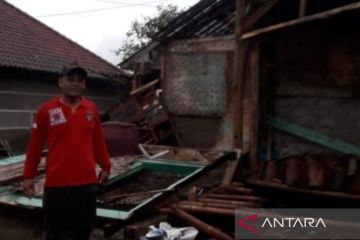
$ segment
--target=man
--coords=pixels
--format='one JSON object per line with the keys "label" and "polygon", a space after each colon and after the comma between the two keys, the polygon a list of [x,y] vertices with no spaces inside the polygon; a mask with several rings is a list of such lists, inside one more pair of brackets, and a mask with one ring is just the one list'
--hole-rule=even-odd
{"label": "man", "polygon": [[[94,103],[82,97],[82,93],[85,89],[87,71],[76,63],[64,67],[58,82],[62,94],[46,102],[39,107],[34,122],[26,156],[23,177],[23,191],[30,198],[34,196],[34,178],[36,177],[44,143],[49,147],[46,159],[45,182],[43,204],[45,219],[46,240],[63,239],[85,240],[89,238],[96,215],[96,185],[104,183],[108,178],[111,166],[96,107]],[[95,168],[96,162],[103,168],[97,178]]]}

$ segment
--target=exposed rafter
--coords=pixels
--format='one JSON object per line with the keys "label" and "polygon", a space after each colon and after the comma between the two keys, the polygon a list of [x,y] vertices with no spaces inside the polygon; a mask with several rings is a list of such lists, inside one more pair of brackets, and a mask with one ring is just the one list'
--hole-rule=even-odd
{"label": "exposed rafter", "polygon": [[330,10],[315,14],[304,17],[297,19],[277,24],[262,28],[243,34],[242,37],[243,40],[251,38],[268,33],[294,26],[305,23],[308,23],[316,20],[325,19],[346,12],[353,11],[359,9],[360,9],[360,2],[359,2],[347,5]]}
{"label": "exposed rafter", "polygon": [[244,26],[244,30],[246,31],[252,28],[256,22],[264,16],[278,1],[279,0],[269,0],[257,8],[251,15],[246,17],[245,19]]}

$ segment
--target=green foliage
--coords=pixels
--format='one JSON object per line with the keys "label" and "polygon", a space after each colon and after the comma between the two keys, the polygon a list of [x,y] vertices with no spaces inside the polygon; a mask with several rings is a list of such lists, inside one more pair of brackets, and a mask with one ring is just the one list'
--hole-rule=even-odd
{"label": "green foliage", "polygon": [[148,44],[151,39],[149,37],[163,28],[172,20],[179,15],[182,11],[176,6],[170,4],[166,6],[157,6],[157,14],[154,16],[142,16],[142,20],[136,20],[131,23],[130,30],[126,34],[126,38],[123,42],[121,47],[115,51],[116,55],[120,55],[124,59],[128,58],[137,51]]}

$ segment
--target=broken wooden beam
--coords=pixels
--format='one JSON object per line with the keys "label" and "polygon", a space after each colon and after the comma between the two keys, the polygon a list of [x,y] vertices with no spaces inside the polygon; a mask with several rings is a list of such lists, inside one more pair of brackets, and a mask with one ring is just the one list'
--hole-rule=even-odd
{"label": "broken wooden beam", "polygon": [[211,237],[215,239],[224,240],[230,240],[235,239],[220,230],[196,218],[192,215],[187,212],[177,208],[178,207],[174,206],[172,208],[174,214],[187,223],[197,228]]}
{"label": "broken wooden beam", "polygon": [[242,155],[241,154],[241,150],[239,149],[235,149],[236,155],[236,159],[233,160],[229,162],[224,175],[222,183],[223,186],[230,186],[231,183],[234,177],[235,173],[237,169]]}
{"label": "broken wooden beam", "polygon": [[263,34],[272,32],[301,24],[311,22],[315,20],[326,19],[333,16],[358,9],[360,9],[360,2],[356,2],[358,3],[349,4],[341,7],[335,8],[330,10],[307,16],[277,24],[262,28],[249,32],[246,33],[242,35],[242,40],[249,39]]}

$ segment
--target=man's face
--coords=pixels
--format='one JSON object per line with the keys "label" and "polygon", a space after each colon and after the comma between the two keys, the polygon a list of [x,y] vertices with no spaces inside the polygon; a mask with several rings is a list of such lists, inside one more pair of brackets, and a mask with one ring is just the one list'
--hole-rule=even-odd
{"label": "man's face", "polygon": [[86,79],[79,74],[75,73],[72,74],[63,76],[59,80],[59,87],[61,88],[62,94],[63,94],[70,97],[80,97],[85,89],[85,85]]}

